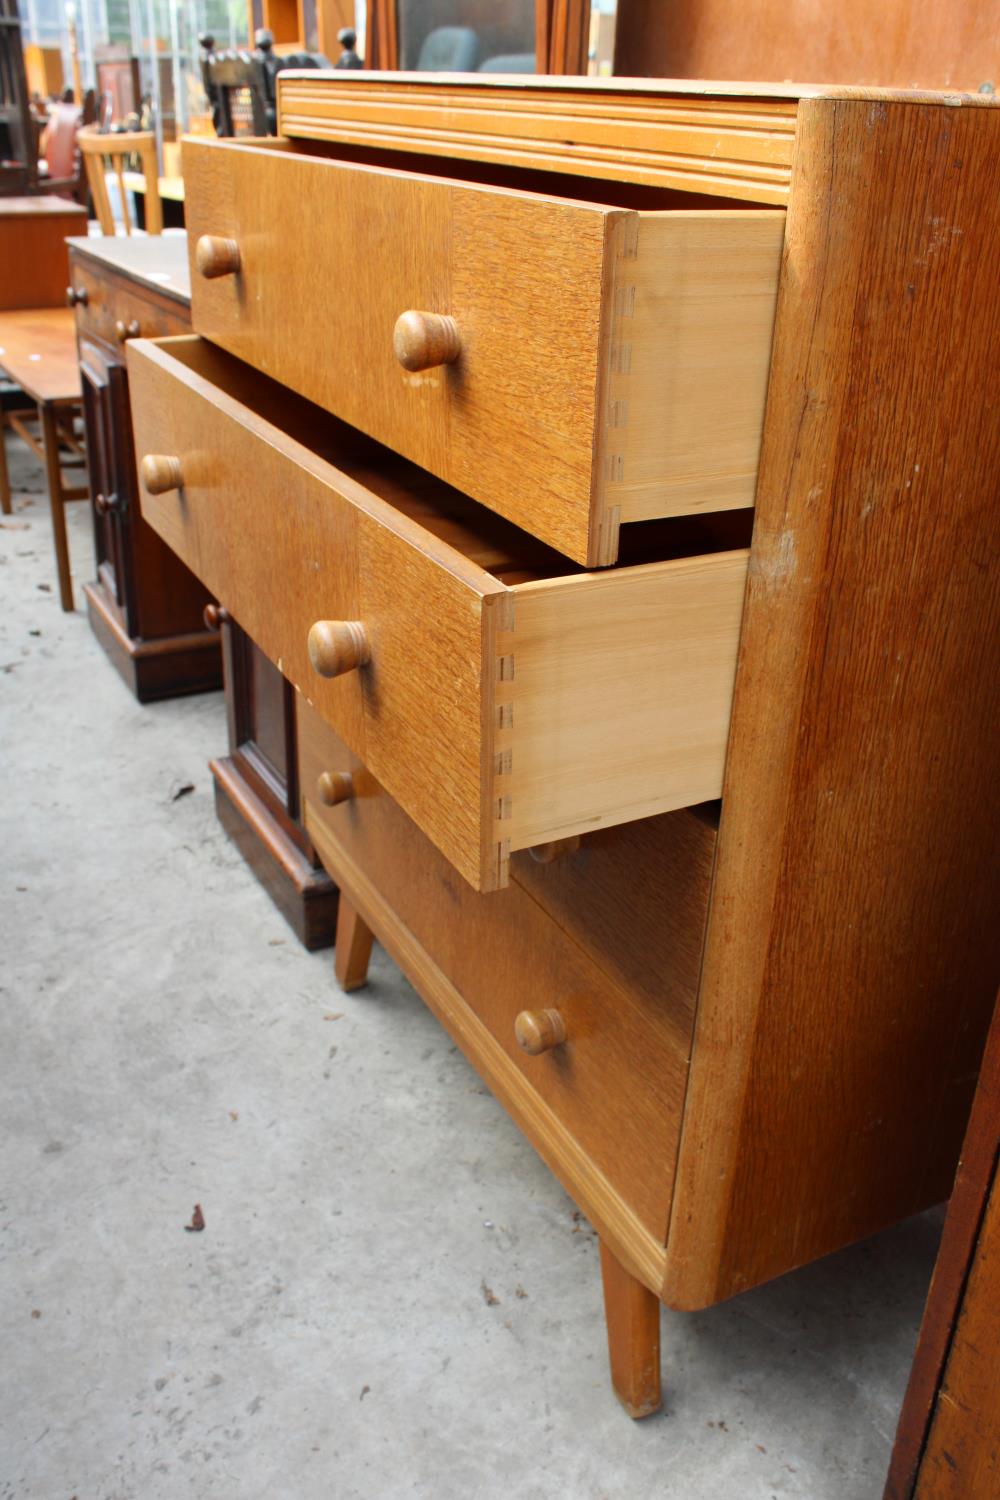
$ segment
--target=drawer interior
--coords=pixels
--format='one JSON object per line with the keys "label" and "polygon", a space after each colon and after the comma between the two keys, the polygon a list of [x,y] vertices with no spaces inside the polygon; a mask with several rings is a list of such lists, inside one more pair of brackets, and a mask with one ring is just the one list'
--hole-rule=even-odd
{"label": "drawer interior", "polygon": [[[587,576],[589,571],[496,513],[209,342],[194,336],[162,340],[160,346],[178,365],[201,378],[320,459],[363,486],[371,494],[507,587],[549,580]],[[753,512],[740,510],[654,521],[631,527],[624,533],[618,563],[600,570],[603,577],[627,567],[749,547]]]}

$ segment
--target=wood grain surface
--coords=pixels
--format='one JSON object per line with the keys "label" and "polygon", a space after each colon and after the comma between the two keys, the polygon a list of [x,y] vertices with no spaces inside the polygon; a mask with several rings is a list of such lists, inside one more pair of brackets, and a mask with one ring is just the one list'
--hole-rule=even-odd
{"label": "wood grain surface", "polygon": [[678,1307],[703,1306],[871,1232],[945,1196],[951,1183],[995,992],[1000,934],[995,908],[998,569],[996,485],[1000,446],[991,368],[1000,333],[994,253],[1000,222],[1000,114],[995,110],[816,99],[802,103],[718,852],[664,1295]]}
{"label": "wood grain surface", "polygon": [[514,586],[511,631],[498,640],[503,664],[495,690],[498,709],[496,798],[499,811],[498,836],[517,849],[715,798],[721,793],[748,556],[743,549]]}
{"label": "wood grain surface", "polygon": [[[619,522],[752,505],[764,402],[782,230],[778,211],[689,209],[646,215],[615,207],[336,161],[304,150],[273,152],[222,142],[185,143],[191,242],[218,235],[240,247],[240,273],[207,280],[192,269],[195,329],[579,561],[599,566],[616,561]],[[458,357],[426,369],[402,369],[392,333],[404,314],[424,322],[445,319]],[[291,241],[280,228],[304,200],[321,197],[330,205]]]}
{"label": "wood grain surface", "polygon": [[[476,890],[503,887],[511,850],[709,800],[720,793],[747,560],[746,549],[670,558],[595,574],[576,572],[555,553],[200,340],[130,344],[133,411],[139,451],[143,514],[333,726]],[[308,648],[311,629],[320,621],[356,621],[366,641],[366,664],[338,677],[319,676]]]}
{"label": "wood grain surface", "polygon": [[51,195],[0,197],[0,309],[38,308],[64,308],[68,276],[67,237],[87,233],[87,210],[69,200]]}
{"label": "wood grain surface", "polygon": [[[585,1172],[563,1158],[556,1168],[580,1203],[592,1211],[587,1183],[595,1168],[643,1225],[643,1235],[663,1245],[689,1045],[697,970],[696,935],[703,930],[715,834],[711,823],[687,811],[600,835],[559,865],[541,866],[524,856],[514,861],[510,888],[487,897],[471,891],[363,766],[305,704],[299,718],[305,822],[326,866],[394,954],[393,934],[406,933],[487,1030],[505,1057],[592,1164]],[[516,1041],[514,1023],[520,1010],[557,1008],[565,1020],[567,1042],[540,1057],[527,1057]],[[590,910],[622,900],[621,871],[629,870],[630,925],[605,947],[590,923]],[[315,794],[323,771],[352,771],[357,795],[349,802],[329,809]],[[688,939],[676,948],[664,936],[657,894],[669,888]],[[423,967],[413,963],[406,950],[403,969],[427,1000]],[[496,1080],[487,1058],[476,1055],[488,1083]],[[377,910],[365,899],[368,885],[379,893]],[[583,904],[572,899],[576,889],[589,892]]]}
{"label": "wood grain surface", "polygon": [[682,76],[694,79],[736,76],[758,80],[806,79],[860,85],[977,90],[983,82],[995,78],[1000,39],[1000,14],[977,0],[952,0],[944,6],[936,0],[886,0],[874,7],[865,0],[851,0],[833,10],[821,0],[800,0],[790,7],[785,0],[757,0],[752,28],[746,25],[742,0],[677,0],[667,8],[657,0],[618,0],[615,57],[615,73]]}
{"label": "wood grain surface", "polygon": [[290,70],[278,77],[279,127],[282,136],[420,152],[430,156],[487,161],[715,194],[778,206],[787,201],[798,94],[745,98],[674,96],[645,80],[602,80],[603,87],[553,79],[505,81],[471,79],[395,78],[366,74],[359,85],[335,75],[295,74]]}
{"label": "wood grain surface", "polygon": [[80,399],[81,385],[78,367],[74,315],[70,309],[63,307],[1,312],[0,317],[0,369],[35,402],[70,402]]}

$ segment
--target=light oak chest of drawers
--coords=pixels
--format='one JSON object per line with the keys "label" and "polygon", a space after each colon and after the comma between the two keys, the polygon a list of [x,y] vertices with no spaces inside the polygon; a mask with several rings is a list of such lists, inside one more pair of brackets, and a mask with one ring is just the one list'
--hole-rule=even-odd
{"label": "light oak chest of drawers", "polygon": [[362,978],[368,930],[383,940],[597,1227],[602,1241],[613,1381],[633,1415],[658,1403],[657,1306],[703,1307],[913,1212],[948,1191],[995,987],[998,928],[988,873],[997,818],[990,743],[996,704],[995,478],[1000,442],[984,364],[996,342],[997,106],[979,100],[725,86],[282,75],[282,141],[186,145],[196,338],[128,349],[145,515],[301,689],[305,822],[342,893],[337,969],[348,984]]}

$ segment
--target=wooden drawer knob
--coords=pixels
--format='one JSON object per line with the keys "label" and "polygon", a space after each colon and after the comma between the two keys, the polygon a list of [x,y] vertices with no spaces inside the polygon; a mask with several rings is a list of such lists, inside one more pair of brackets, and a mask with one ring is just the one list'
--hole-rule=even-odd
{"label": "wooden drawer knob", "polygon": [[127,324],[121,320],[117,320],[115,325],[116,337],[120,343],[125,343],[128,339],[139,337],[141,332],[140,325],[136,319],[131,319]]}
{"label": "wooden drawer knob", "polygon": [[526,1052],[532,1055],[539,1055],[558,1046],[566,1040],[566,1029],[562,1016],[557,1010],[549,1008],[537,1011],[523,1011],[515,1019],[515,1037],[520,1047]]}
{"label": "wooden drawer knob", "polygon": [[213,235],[201,235],[197,241],[195,253],[195,259],[198,272],[206,279],[213,279],[237,273],[241,270],[241,259],[239,245],[235,240]]}
{"label": "wooden drawer knob", "polygon": [[66,305],[71,308],[78,306],[87,306],[89,298],[86,287],[77,288],[69,286],[66,292]]}
{"label": "wooden drawer knob", "polygon": [[224,623],[228,623],[230,617],[223,607],[214,603],[208,603],[203,610],[203,621],[207,630],[215,632],[219,631]]}
{"label": "wooden drawer knob", "polygon": [[401,314],[395,325],[393,342],[395,354],[401,365],[409,371],[418,372],[456,361],[461,351],[461,338],[457,324],[451,316],[408,310]]}
{"label": "wooden drawer knob", "polygon": [[161,495],[180,488],[182,484],[182,477],[179,459],[173,456],[151,454],[143,457],[140,467],[142,482],[148,492],[153,495]]}
{"label": "wooden drawer knob", "polygon": [[354,785],[352,773],[346,772],[322,772],[317,781],[317,792],[320,799],[325,805],[332,807],[354,798]]}
{"label": "wooden drawer knob", "polygon": [[315,623],[309,631],[308,648],[311,663],[319,675],[332,678],[359,668],[370,660],[370,647],[366,630],[362,622],[321,620]]}

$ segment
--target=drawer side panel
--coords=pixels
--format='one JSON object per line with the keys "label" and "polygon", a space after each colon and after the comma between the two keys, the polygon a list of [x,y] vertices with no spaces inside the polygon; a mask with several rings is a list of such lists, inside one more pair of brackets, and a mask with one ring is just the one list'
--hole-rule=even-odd
{"label": "drawer side panel", "polygon": [[515,849],[711,800],[721,792],[749,553],[742,550],[515,587],[513,632],[503,641],[510,663],[510,679],[497,689],[504,708],[498,740],[497,792],[507,814],[501,824]]}

